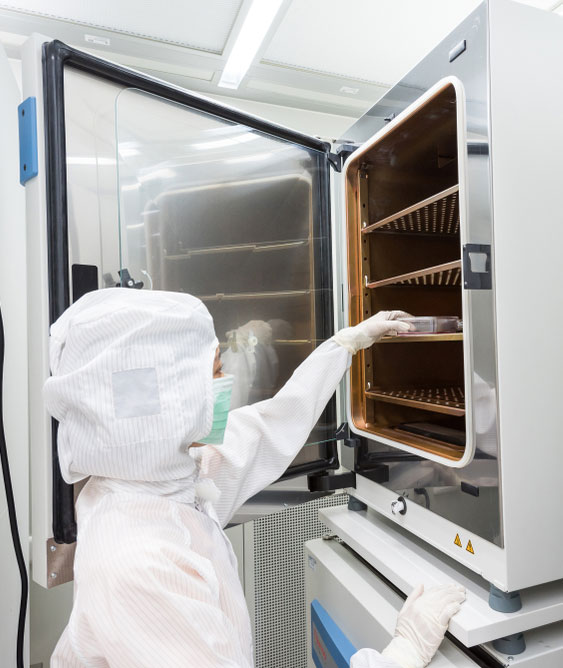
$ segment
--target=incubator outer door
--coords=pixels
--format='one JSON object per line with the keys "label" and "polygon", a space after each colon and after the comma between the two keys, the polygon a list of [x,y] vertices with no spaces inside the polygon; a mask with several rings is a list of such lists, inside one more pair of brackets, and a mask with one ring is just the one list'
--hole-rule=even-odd
{"label": "incubator outer door", "polygon": [[[271,123],[66,46],[34,35],[24,47],[24,95],[37,98],[39,176],[26,185],[32,269],[30,289],[35,302],[31,349],[34,382],[41,387],[48,373],[47,332],[50,324],[74,301],[87,291],[119,284],[140,289],[186,290],[202,297],[216,318],[218,336],[225,351],[254,347],[241,362],[258,365],[258,352],[265,359],[260,380],[248,388],[247,402],[271,396],[300,362],[333,331],[331,245],[330,241],[329,144]],[[56,544],[75,541],[74,489],[63,482],[57,463],[56,424],[52,424],[39,397],[31,406],[35,468],[32,482],[36,500],[33,517],[35,579],[49,587],[65,581],[60,568],[51,575],[46,562],[63,551]],[[287,475],[311,473],[338,467],[336,440],[336,404],[332,401]]]}
{"label": "incubator outer door", "polygon": [[[182,291],[197,295],[211,312],[221,347],[224,372],[235,375],[231,409],[272,397],[291,375],[297,365],[330,333],[326,319],[327,276],[322,276],[328,239],[327,221],[319,197],[324,175],[320,171],[326,155],[260,131],[244,123],[223,119],[139,88],[123,88],[115,98],[115,127],[120,255],[120,269],[143,283],[142,289]],[[335,425],[329,409],[309,437],[308,443],[287,473],[312,472],[327,468],[326,445],[334,441]]]}
{"label": "incubator outer door", "polygon": [[381,310],[401,309],[415,316],[448,316],[446,332],[439,329],[439,318],[424,321],[438,325],[434,331],[387,337],[354,358],[349,376],[347,396],[349,424],[353,432],[451,467],[463,467],[472,461],[474,450],[470,388],[471,360],[469,345],[470,315],[463,286],[462,249],[465,242],[465,103],[462,82],[452,77],[441,80],[350,157],[345,166],[348,297],[348,320],[350,327]]}

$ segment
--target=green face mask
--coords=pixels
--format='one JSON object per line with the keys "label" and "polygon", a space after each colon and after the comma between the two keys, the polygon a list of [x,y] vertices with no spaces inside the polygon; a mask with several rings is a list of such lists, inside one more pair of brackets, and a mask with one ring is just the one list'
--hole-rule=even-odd
{"label": "green face mask", "polygon": [[222,444],[227,424],[228,414],[230,409],[232,388],[234,379],[234,375],[225,375],[221,377],[213,379],[213,389],[214,399],[212,428],[208,435],[204,438],[199,439],[199,443],[218,445]]}

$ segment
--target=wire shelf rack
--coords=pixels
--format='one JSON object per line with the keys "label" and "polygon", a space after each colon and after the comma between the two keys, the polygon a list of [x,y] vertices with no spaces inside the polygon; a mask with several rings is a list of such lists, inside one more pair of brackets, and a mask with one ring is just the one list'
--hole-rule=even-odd
{"label": "wire shelf rack", "polygon": [[462,331],[457,333],[439,333],[417,334],[412,334],[408,336],[386,336],[380,339],[377,343],[413,343],[420,342],[424,343],[431,342],[440,342],[463,341],[463,335]]}
{"label": "wire shelf rack", "polygon": [[268,242],[263,242],[218,246],[189,249],[180,249],[176,252],[165,255],[164,258],[169,261],[184,260],[204,255],[212,255],[232,253],[249,253],[247,252],[257,253],[277,251],[294,250],[299,248],[308,246],[310,240],[306,239],[297,240]]}
{"label": "wire shelf rack", "polygon": [[444,387],[414,388],[374,389],[365,392],[366,397],[382,401],[454,416],[465,416],[465,402],[464,389],[459,386],[446,386]]}
{"label": "wire shelf rack", "polygon": [[450,188],[363,228],[362,233],[367,234],[373,232],[383,232],[417,234],[430,234],[446,236],[453,236],[459,233],[460,220],[459,209],[459,185]]}
{"label": "wire shelf rack", "polygon": [[307,289],[302,290],[275,291],[263,292],[233,293],[219,293],[208,295],[196,295],[202,302],[240,301],[269,299],[279,299],[298,298],[310,295],[313,290]]}
{"label": "wire shelf rack", "polygon": [[[324,341],[323,339],[274,339],[270,342],[272,346],[294,347],[303,346],[314,346],[318,345]],[[225,349],[232,344],[228,341],[220,341],[220,347]]]}
{"label": "wire shelf rack", "polygon": [[461,285],[461,260],[457,260],[452,262],[442,264],[412,272],[372,282],[366,281],[366,288],[378,288],[392,285],[409,286],[425,286],[448,287],[456,287]]}

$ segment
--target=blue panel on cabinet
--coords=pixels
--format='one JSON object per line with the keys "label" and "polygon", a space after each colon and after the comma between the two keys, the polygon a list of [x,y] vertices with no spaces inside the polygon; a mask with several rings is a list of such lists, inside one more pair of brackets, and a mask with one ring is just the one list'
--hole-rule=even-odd
{"label": "blue panel on cabinet", "polygon": [[311,604],[311,624],[312,658],[317,668],[349,668],[351,657],[357,650],[319,602],[316,598]]}
{"label": "blue panel on cabinet", "polygon": [[37,139],[36,108],[36,101],[35,97],[29,97],[18,106],[20,157],[20,183],[23,185],[32,178],[36,176],[38,172]]}

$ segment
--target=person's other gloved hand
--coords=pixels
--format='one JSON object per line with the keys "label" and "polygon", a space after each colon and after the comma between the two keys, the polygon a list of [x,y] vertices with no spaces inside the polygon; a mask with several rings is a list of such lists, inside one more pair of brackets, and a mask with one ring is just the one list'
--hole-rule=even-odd
{"label": "person's other gloved hand", "polygon": [[423,668],[429,664],[442,641],[451,617],[457,613],[465,599],[465,590],[462,586],[453,584],[434,587],[424,591],[423,585],[419,585],[409,596],[399,614],[394,638],[388,646],[382,651],[382,656],[393,660],[402,668]]}
{"label": "person's other gloved hand", "polygon": [[381,311],[353,327],[345,328],[341,330],[334,335],[333,340],[353,354],[357,353],[360,350],[370,346],[382,337],[386,335],[395,335],[399,332],[404,332],[409,331],[410,327],[409,323],[401,322],[399,318],[411,317],[408,313],[396,310],[394,311]]}

